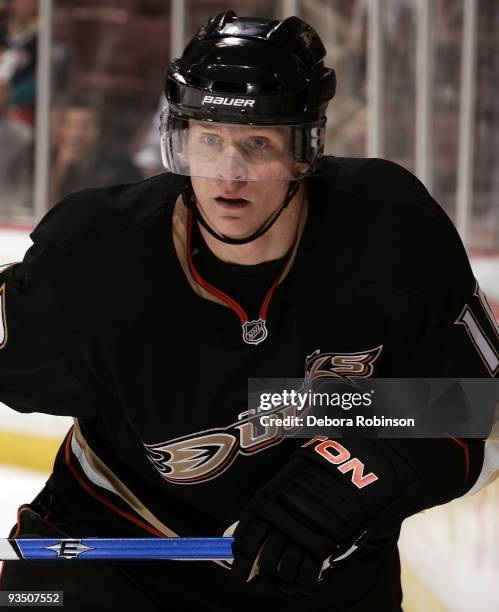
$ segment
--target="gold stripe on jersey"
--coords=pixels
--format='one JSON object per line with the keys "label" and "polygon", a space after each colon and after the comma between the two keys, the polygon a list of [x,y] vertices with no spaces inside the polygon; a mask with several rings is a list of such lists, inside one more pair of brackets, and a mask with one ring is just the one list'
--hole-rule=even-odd
{"label": "gold stripe on jersey", "polygon": [[[165,525],[150,511],[141,502],[102,461],[92,450],[85,439],[82,433],[77,419],[75,417],[74,421],[75,425],[71,442],[71,449],[85,475],[91,482],[116,494],[131,508],[140,516],[151,525],[168,537],[181,537]],[[226,569],[229,569],[224,561],[216,560],[210,560]]]}
{"label": "gold stripe on jersey", "polygon": [[227,304],[209,292],[196,282],[189,269],[187,254],[187,218],[188,212],[183,203],[181,194],[175,204],[172,221],[172,227],[173,239],[176,253],[185,276],[194,292],[203,298],[224,306],[228,307]]}
{"label": "gold stripe on jersey", "polygon": [[92,482],[98,486],[112,492],[117,495],[140,516],[151,525],[164,534],[169,537],[180,537],[165,525],[151,512],[140,501],[112,471],[92,450],[85,439],[82,433],[77,419],[74,419],[75,424],[73,436],[71,443],[71,449],[86,477]]}

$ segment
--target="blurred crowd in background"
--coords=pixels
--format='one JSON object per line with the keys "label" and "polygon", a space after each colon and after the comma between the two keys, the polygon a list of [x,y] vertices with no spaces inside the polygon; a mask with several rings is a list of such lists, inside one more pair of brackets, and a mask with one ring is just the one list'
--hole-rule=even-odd
{"label": "blurred crowd in background", "polygon": [[37,32],[37,0],[19,0],[10,2],[0,1],[0,214],[4,215],[10,210],[14,212],[29,212],[32,196],[33,152],[36,94]]}
{"label": "blurred crowd in background", "polygon": [[[170,0],[53,0],[51,55],[50,164],[46,210],[69,192],[88,187],[135,181],[162,171],[159,147],[159,113],[163,105],[162,87],[171,47],[172,9]],[[37,44],[39,0],[0,0],[0,223],[34,223],[33,202],[34,157],[37,78]],[[368,116],[367,105],[367,0],[302,0],[297,3],[299,16],[316,28],[327,48],[327,63],[338,71],[338,92],[329,109],[327,153],[342,156],[366,156]],[[478,39],[474,137],[475,141],[472,215],[470,247],[483,251],[499,251],[499,3],[495,0],[478,0]],[[432,19],[432,124],[430,148],[432,193],[455,222],[464,0],[430,0]],[[382,21],[384,64],[383,156],[415,171],[415,87],[417,70],[416,35],[417,2],[413,0],[383,0]],[[277,0],[230,1],[185,0],[185,41],[211,16],[230,8],[242,16],[282,17],[285,3]]]}

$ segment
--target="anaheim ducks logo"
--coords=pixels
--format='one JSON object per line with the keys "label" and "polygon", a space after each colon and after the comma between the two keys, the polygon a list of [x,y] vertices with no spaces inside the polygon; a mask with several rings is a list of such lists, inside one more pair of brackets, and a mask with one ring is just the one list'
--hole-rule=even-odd
{"label": "anaheim ducks logo", "polygon": [[[248,456],[280,443],[283,439],[283,434],[297,431],[297,427],[261,426],[256,410],[251,410],[239,415],[239,420],[223,429],[213,429],[170,441],[157,444],[144,444],[148,458],[166,481],[177,484],[193,484],[210,480],[218,476],[230,466],[238,455]],[[298,415],[298,408],[294,406],[287,406],[280,409],[267,412],[266,414],[278,414],[284,417]]]}
{"label": "anaheim ducks logo", "polygon": [[[230,467],[238,455],[249,456],[281,443],[285,436],[297,432],[300,427],[276,425],[274,419],[271,425],[262,425],[259,418],[261,414],[255,408],[239,414],[237,421],[224,428],[214,428],[169,441],[152,444],[144,444],[147,457],[165,480],[171,483],[189,485],[207,481],[217,477]],[[373,374],[373,365],[382,351],[382,345],[370,350],[351,353],[320,353],[319,349],[307,356],[304,388],[308,389],[314,382],[322,379],[367,377]],[[288,405],[268,411],[264,414],[275,414],[285,421],[286,417],[306,416],[307,410],[294,405]]]}
{"label": "anaheim ducks logo", "polygon": [[211,478],[230,464],[238,451],[237,437],[228,433],[214,431],[194,438],[189,438],[168,444],[150,445],[145,445],[148,452],[148,457],[167,481],[181,483],[189,483]]}

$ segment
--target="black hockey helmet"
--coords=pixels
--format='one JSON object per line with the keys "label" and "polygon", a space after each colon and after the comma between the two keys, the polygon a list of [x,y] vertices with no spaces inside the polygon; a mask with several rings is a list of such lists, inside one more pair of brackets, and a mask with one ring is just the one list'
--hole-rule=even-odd
{"label": "black hockey helmet", "polygon": [[181,58],[175,59],[169,65],[165,93],[171,110],[184,117],[236,123],[278,125],[293,125],[318,122],[324,117],[328,102],[334,96],[336,82],[334,70],[325,67],[323,61],[326,51],[316,32],[302,20],[294,16],[281,21],[238,17],[230,11],[218,15],[203,26],[187,45]]}
{"label": "black hockey helmet", "polygon": [[[188,163],[183,152],[186,131],[193,120],[252,126],[281,126],[291,132],[290,143],[294,159],[302,165],[292,170],[282,168],[274,176],[279,180],[296,180],[312,172],[324,149],[325,109],[335,93],[336,79],[334,70],[324,66],[325,49],[317,33],[306,23],[294,16],[281,21],[255,18],[238,17],[230,10],[210,19],[189,42],[181,57],[170,61],[165,88],[167,106],[161,118],[161,134],[163,162],[168,171],[187,175],[211,176],[210,171]],[[253,180],[251,172],[246,172],[242,180]]]}

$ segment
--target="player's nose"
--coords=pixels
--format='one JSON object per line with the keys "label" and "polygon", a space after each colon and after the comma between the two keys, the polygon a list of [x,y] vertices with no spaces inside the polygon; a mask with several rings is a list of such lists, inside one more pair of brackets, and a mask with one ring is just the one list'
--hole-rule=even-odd
{"label": "player's nose", "polygon": [[236,147],[232,146],[228,146],[223,151],[217,165],[217,178],[226,181],[246,181],[248,178],[248,171],[247,164],[245,163]]}

